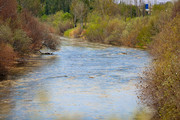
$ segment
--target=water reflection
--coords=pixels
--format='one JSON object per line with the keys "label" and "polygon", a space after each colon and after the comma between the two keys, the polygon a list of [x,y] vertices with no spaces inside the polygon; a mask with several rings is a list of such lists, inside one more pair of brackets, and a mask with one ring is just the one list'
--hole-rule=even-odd
{"label": "water reflection", "polygon": [[[138,75],[149,62],[150,59],[145,51],[135,49],[114,47],[107,45],[84,42],[80,40],[62,38],[62,44],[61,51],[56,52],[54,58],[47,60],[45,55],[43,60],[39,60],[43,62],[43,67],[35,67],[25,75],[18,76],[15,80],[13,85],[5,89],[0,86],[0,96],[1,106],[4,106],[5,112],[1,111],[0,114],[1,118],[12,119],[45,119],[50,120],[55,119],[63,119],[65,115],[70,117],[66,119],[77,119],[79,118],[87,120],[106,119],[113,115],[125,119],[129,119],[133,113],[134,110],[138,109],[139,105],[137,103],[138,100],[135,92],[136,90],[135,84],[138,78]],[[8,100],[8,106],[2,100]]]}

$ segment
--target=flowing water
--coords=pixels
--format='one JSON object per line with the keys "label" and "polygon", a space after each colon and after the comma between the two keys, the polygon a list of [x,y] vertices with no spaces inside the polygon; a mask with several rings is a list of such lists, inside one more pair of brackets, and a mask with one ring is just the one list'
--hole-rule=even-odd
{"label": "flowing water", "polygon": [[[103,119],[107,119],[111,117],[116,117],[129,120],[133,114],[140,106],[140,104],[138,104],[136,84],[145,66],[149,65],[150,58],[147,52],[141,50],[129,48],[117,47],[95,43],[82,42],[81,40],[62,38],[61,50],[57,52],[53,56],[43,56],[41,61],[44,65],[40,67],[35,67],[24,75],[17,76],[13,82],[10,82],[0,87],[0,119],[15,120],[56,120],[71,116],[71,119],[96,120]],[[44,60],[42,59],[49,59],[49,60]],[[48,58],[52,57],[53,59]]]}

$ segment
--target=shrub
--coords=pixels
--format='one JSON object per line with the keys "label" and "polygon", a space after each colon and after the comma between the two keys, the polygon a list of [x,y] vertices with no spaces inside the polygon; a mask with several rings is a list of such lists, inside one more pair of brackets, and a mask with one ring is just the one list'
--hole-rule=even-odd
{"label": "shrub", "polygon": [[73,18],[73,17],[70,13],[66,12],[67,13],[62,14],[62,21],[66,21],[74,19]]}
{"label": "shrub", "polygon": [[59,35],[63,35],[66,30],[73,28],[73,26],[72,22],[68,21],[64,22],[60,22],[58,26],[59,26],[58,29],[58,33]]}
{"label": "shrub", "polygon": [[[92,16],[91,21],[93,22],[89,23],[89,24],[86,30],[85,36],[89,41],[96,42],[100,42],[108,44],[121,45],[121,42],[119,40],[121,39],[123,31],[124,31],[126,24],[125,22],[119,19],[115,18],[110,19],[109,16],[104,17],[104,18],[98,18],[97,16],[97,19],[94,15],[90,15]],[[103,19],[103,21],[102,23],[102,19]]]}
{"label": "shrub", "polygon": [[152,9],[152,14],[155,15],[159,15],[162,11],[166,11],[168,10],[166,9],[171,7],[172,9],[173,5],[171,2],[167,2],[166,4],[155,4]]}
{"label": "shrub", "polygon": [[109,44],[120,45],[121,45],[121,42],[118,40],[121,39],[122,35],[123,30],[124,31],[126,25],[124,21],[120,20],[115,18],[115,19],[110,20],[106,28],[104,33],[106,37],[105,39],[105,43]]}
{"label": "shrub", "polygon": [[49,16],[48,21],[52,23],[55,28],[56,26],[56,29],[59,25],[59,24],[62,20],[62,15],[65,13],[62,11],[60,11],[55,14],[56,15]]}
{"label": "shrub", "polygon": [[173,10],[172,17],[175,17],[180,14],[180,0],[178,0],[174,6],[173,5]]}
{"label": "shrub", "polygon": [[174,20],[173,20],[165,26],[163,30],[156,36],[155,37],[153,42],[150,47],[151,48],[151,52],[154,57],[154,59],[156,59],[153,64],[145,74],[141,81],[142,83],[140,86],[141,90],[141,94],[140,97],[143,103],[154,109],[155,114],[154,117],[156,119],[166,120],[173,119],[171,120],[176,120],[180,119],[180,106],[179,102],[180,94],[180,60],[180,30],[179,32],[180,24],[180,15],[176,16]]}
{"label": "shrub", "polygon": [[58,41],[58,37],[57,37],[52,34],[47,33],[49,32],[45,32],[43,36],[43,44],[41,44],[45,46],[45,47],[50,49],[54,51],[58,49],[56,48],[60,45],[60,41]]}
{"label": "shrub", "polygon": [[70,34],[74,29],[74,28],[70,29],[69,29],[64,32],[64,36],[67,37],[71,37]]}
{"label": "shrub", "polygon": [[14,52],[12,47],[9,45],[1,42],[0,45],[0,79],[4,79],[4,78],[8,73],[10,68],[10,66],[11,68],[14,63],[16,57],[16,53]]}
{"label": "shrub", "polygon": [[87,39],[88,40],[92,42],[104,42],[105,38],[104,33],[104,29],[107,25],[107,23],[108,22],[104,21],[100,24],[95,23],[91,23],[89,24],[85,34],[85,36]]}
{"label": "shrub", "polygon": [[88,23],[100,23],[102,19],[102,16],[97,12],[93,11],[93,12],[88,14],[88,18],[86,19],[88,19]]}
{"label": "shrub", "polygon": [[20,54],[21,55],[22,55],[26,54],[30,52],[30,48],[31,40],[26,34],[23,30],[19,29],[15,30],[15,31],[13,39],[13,46],[14,50]]}
{"label": "shrub", "polygon": [[138,42],[137,38],[139,33],[142,29],[148,22],[148,18],[146,17],[138,17],[140,18],[136,18],[132,19],[129,21],[128,22],[126,26],[126,27],[122,33],[122,37],[120,41],[121,41],[122,45],[133,47],[134,47],[136,46]]}
{"label": "shrub", "polygon": [[73,28],[72,18],[73,20],[73,18],[71,14],[66,12],[65,14],[63,11],[60,11],[56,13],[56,14],[48,16],[44,16],[40,19],[47,22],[51,25],[56,29],[58,34],[63,35],[66,30]]}
{"label": "shrub", "polygon": [[17,10],[16,12],[17,6],[17,1],[15,0],[0,0],[0,8],[1,6],[0,10],[0,14],[3,20],[5,21],[7,19],[12,19],[16,18],[17,12],[16,14]]}
{"label": "shrub", "polygon": [[45,14],[41,16],[41,20],[44,22],[46,22],[48,18],[49,17]]}
{"label": "shrub", "polygon": [[31,41],[31,50],[36,52],[40,50],[43,46],[43,45],[50,49],[55,50],[57,45],[60,43],[56,40],[58,39],[53,39],[52,35],[50,35],[50,33],[48,29],[35,18],[29,13],[27,11],[23,11],[25,12],[22,12],[21,16],[22,20],[21,19],[23,28],[25,30],[28,36],[28,37],[32,38]]}
{"label": "shrub", "polygon": [[152,35],[151,30],[152,30],[152,26],[146,26],[142,28],[138,34],[137,39],[136,37],[137,41],[137,45],[141,47],[149,45],[149,43],[153,40],[151,39]]}
{"label": "shrub", "polygon": [[0,25],[0,41],[4,43],[14,44],[13,43],[13,38],[12,40],[13,34],[10,27],[7,25]]}
{"label": "shrub", "polygon": [[44,31],[43,27],[39,24],[38,20],[33,17],[32,16],[31,14],[26,11],[23,11],[21,14],[22,24],[23,28],[26,32],[28,36],[28,37],[32,38],[31,44],[32,42],[31,47],[32,51],[36,51],[40,50],[42,46],[43,36],[43,31]]}
{"label": "shrub", "polygon": [[79,38],[83,36],[82,33],[83,32],[80,28],[79,25],[78,27],[70,29],[66,31],[65,30],[64,36],[74,38]]}
{"label": "shrub", "polygon": [[74,38],[79,38],[82,32],[81,28],[80,27],[76,27],[73,31],[70,32],[70,36],[72,36]]}

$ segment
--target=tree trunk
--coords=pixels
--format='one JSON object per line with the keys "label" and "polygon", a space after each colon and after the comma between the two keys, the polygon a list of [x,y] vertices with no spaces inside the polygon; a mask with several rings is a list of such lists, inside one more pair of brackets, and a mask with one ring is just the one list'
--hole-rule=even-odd
{"label": "tree trunk", "polygon": [[77,26],[76,23],[77,25],[76,21],[77,23],[77,18],[75,14],[74,19],[74,27],[78,27]]}
{"label": "tree trunk", "polygon": [[81,21],[80,29],[82,32],[83,28],[83,18],[82,16]]}

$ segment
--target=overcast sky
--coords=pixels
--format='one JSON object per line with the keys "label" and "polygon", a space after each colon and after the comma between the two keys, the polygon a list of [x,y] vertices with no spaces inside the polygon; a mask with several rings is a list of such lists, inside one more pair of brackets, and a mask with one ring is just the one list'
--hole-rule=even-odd
{"label": "overcast sky", "polygon": [[[172,0],[143,0],[145,3],[151,3],[151,4],[157,3],[157,4],[162,2],[167,2]],[[129,3],[129,1],[134,1],[134,0],[121,0],[122,1]],[[139,1],[139,0],[136,1]],[[120,0],[119,0],[120,1]]]}

